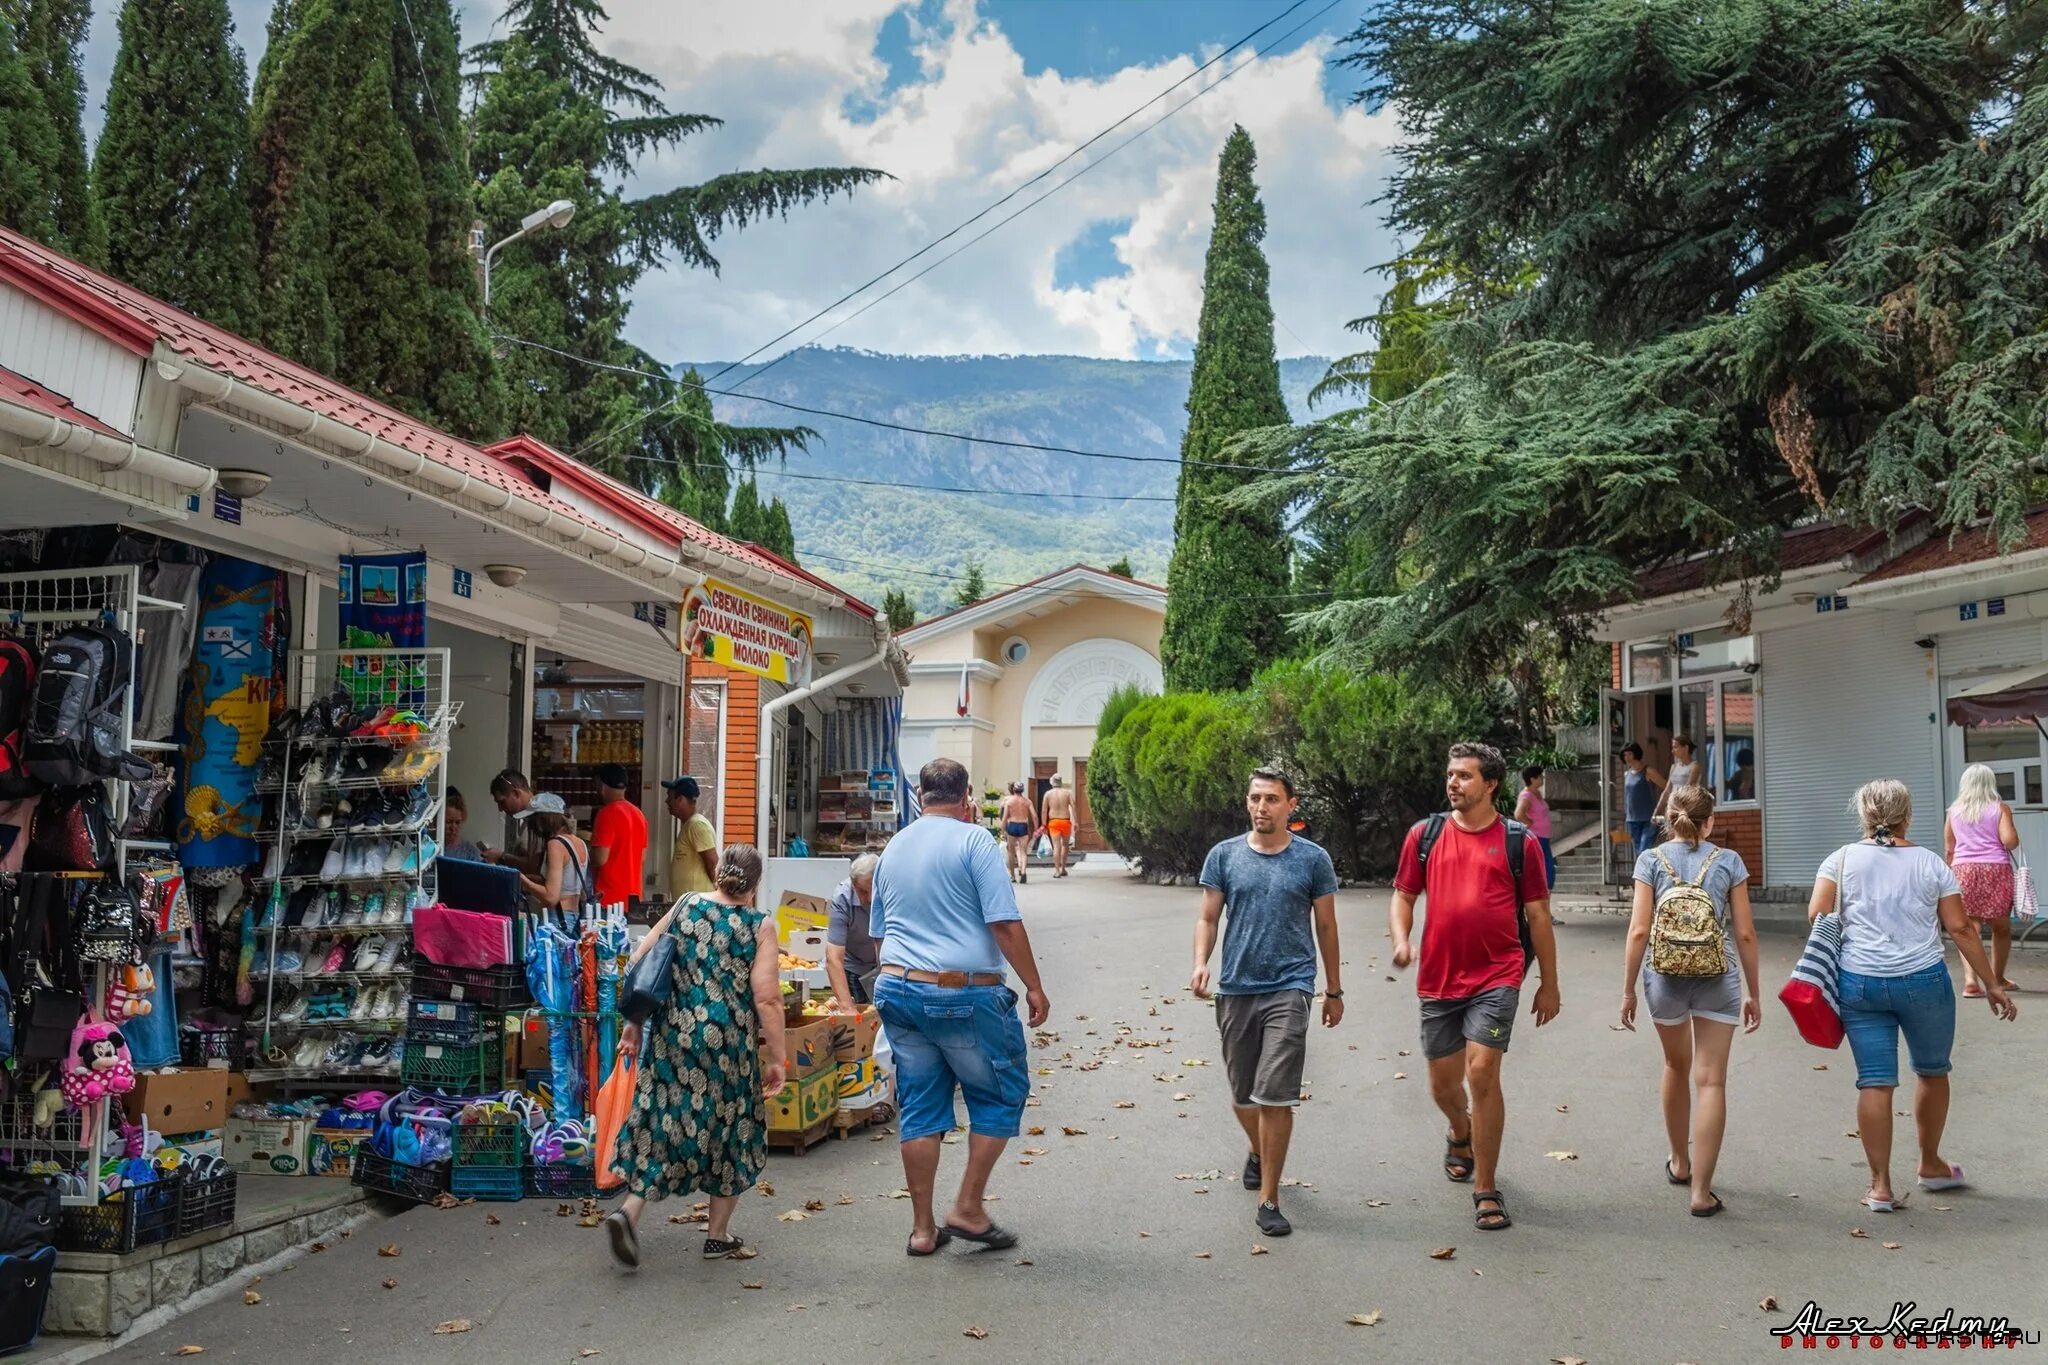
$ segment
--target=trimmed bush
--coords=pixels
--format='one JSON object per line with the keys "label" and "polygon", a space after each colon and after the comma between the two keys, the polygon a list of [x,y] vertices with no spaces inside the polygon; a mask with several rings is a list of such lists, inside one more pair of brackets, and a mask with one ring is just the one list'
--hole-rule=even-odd
{"label": "trimmed bush", "polygon": [[1182,693],[1167,696],[1118,699],[1122,714],[1110,735],[1097,740],[1089,766],[1089,800],[1099,833],[1120,853],[1136,860],[1147,873],[1164,876],[1193,874],[1213,844],[1245,829],[1244,788],[1247,773],[1265,759],[1257,726],[1243,694]]}

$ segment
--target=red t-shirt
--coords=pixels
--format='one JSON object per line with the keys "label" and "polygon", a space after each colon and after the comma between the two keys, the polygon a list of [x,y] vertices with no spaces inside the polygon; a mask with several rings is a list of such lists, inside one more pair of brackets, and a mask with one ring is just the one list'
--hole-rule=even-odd
{"label": "red t-shirt", "polygon": [[590,843],[593,848],[607,848],[611,850],[603,866],[596,869],[595,880],[598,897],[605,904],[624,902],[641,894],[643,886],[643,867],[648,838],[647,822],[641,810],[628,800],[620,799],[606,803],[597,811]]}
{"label": "red t-shirt", "polygon": [[[1426,888],[1418,849],[1422,825],[1412,828],[1402,846],[1395,882],[1398,890],[1423,896],[1423,929],[1417,965],[1417,994],[1425,998],[1462,999],[1496,987],[1520,985],[1524,969],[1514,883],[1507,864],[1505,823],[1497,819],[1483,831],[1469,834],[1448,820],[1429,857]],[[1531,836],[1525,842],[1521,903],[1547,901],[1550,894],[1540,847]]]}

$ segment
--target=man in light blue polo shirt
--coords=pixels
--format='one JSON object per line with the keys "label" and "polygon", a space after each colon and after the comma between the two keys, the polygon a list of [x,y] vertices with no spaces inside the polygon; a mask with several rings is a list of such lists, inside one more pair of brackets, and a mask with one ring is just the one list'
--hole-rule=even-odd
{"label": "man in light blue polo shirt", "polygon": [[[925,1257],[955,1238],[998,1249],[1016,1245],[1017,1235],[992,1223],[984,1206],[986,1182],[1008,1141],[1018,1135],[1030,1083],[1027,1043],[1017,1013],[1018,996],[1006,985],[1005,961],[1025,984],[1031,1026],[1042,1025],[1050,1010],[996,839],[978,823],[967,771],[953,759],[935,759],[920,770],[921,817],[890,841],[876,869],[869,930],[882,947],[873,998],[892,1049],[897,1079],[901,1150],[914,1217],[907,1253]],[[934,1220],[933,1193],[944,1134],[953,1129],[955,1088],[965,1096],[971,1125],[967,1165],[956,1200],[942,1227]]]}

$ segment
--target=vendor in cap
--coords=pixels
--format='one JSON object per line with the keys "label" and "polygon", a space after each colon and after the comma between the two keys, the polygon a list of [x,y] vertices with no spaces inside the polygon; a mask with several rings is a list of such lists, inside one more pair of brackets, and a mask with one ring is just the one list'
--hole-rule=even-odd
{"label": "vendor in cap", "polygon": [[714,876],[718,862],[718,841],[716,832],[709,821],[697,811],[700,788],[695,778],[685,775],[662,783],[668,811],[680,824],[669,868],[668,891],[672,899],[690,893],[709,894],[714,888]]}

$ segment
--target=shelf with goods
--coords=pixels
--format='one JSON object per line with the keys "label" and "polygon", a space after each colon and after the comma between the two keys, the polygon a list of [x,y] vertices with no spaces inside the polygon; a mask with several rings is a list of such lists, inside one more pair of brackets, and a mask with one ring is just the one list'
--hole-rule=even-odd
{"label": "shelf with goods", "polygon": [[587,831],[599,803],[597,769],[613,763],[626,769],[629,777],[627,799],[639,804],[646,715],[646,685],[642,680],[592,672],[593,666],[557,660],[553,665],[535,668],[535,718],[528,770],[537,789],[561,795],[570,812]]}
{"label": "shelf with goods", "polygon": [[[80,569],[56,569],[0,574],[0,635],[18,641],[40,661],[50,645],[72,629],[96,626],[111,630],[129,642],[130,675],[115,680],[125,698],[135,686],[134,665],[150,619],[182,616],[186,604],[142,593],[139,566],[107,565]],[[102,1202],[92,1145],[108,1131],[110,1100],[102,1096],[83,1110],[62,1109],[48,1116],[43,1087],[24,1077],[23,1064],[17,1060],[9,1094],[0,1107],[0,1148],[9,1154],[16,1168],[60,1178],[63,1205],[89,1209]],[[104,800],[112,855],[110,865],[56,874],[70,880],[128,885],[129,873],[174,851],[169,843],[130,836],[131,782],[118,776],[98,781]],[[174,743],[139,740],[134,733],[134,705],[117,706],[119,752],[159,761],[152,756],[176,752]],[[82,1000],[95,1018],[105,1018],[102,1007],[109,997],[110,962],[82,963]],[[18,982],[12,983],[18,999],[30,993]]]}
{"label": "shelf with goods", "polygon": [[401,1074],[404,1052],[403,1025],[410,996],[413,912],[437,898],[436,862],[444,830],[449,742],[462,706],[449,698],[449,651],[445,649],[327,649],[290,654],[290,695],[307,702],[299,730],[265,739],[261,789],[275,796],[266,832],[271,846],[258,886],[263,905],[253,975],[261,976],[260,1005],[244,1022],[256,1043],[250,1081],[325,1085],[353,1079],[387,1081]]}
{"label": "shelf with goods", "polygon": [[879,852],[897,830],[900,820],[899,797],[895,772],[885,769],[852,769],[826,773],[820,779],[816,819],[817,835],[812,848],[819,853],[855,854],[868,851]]}

